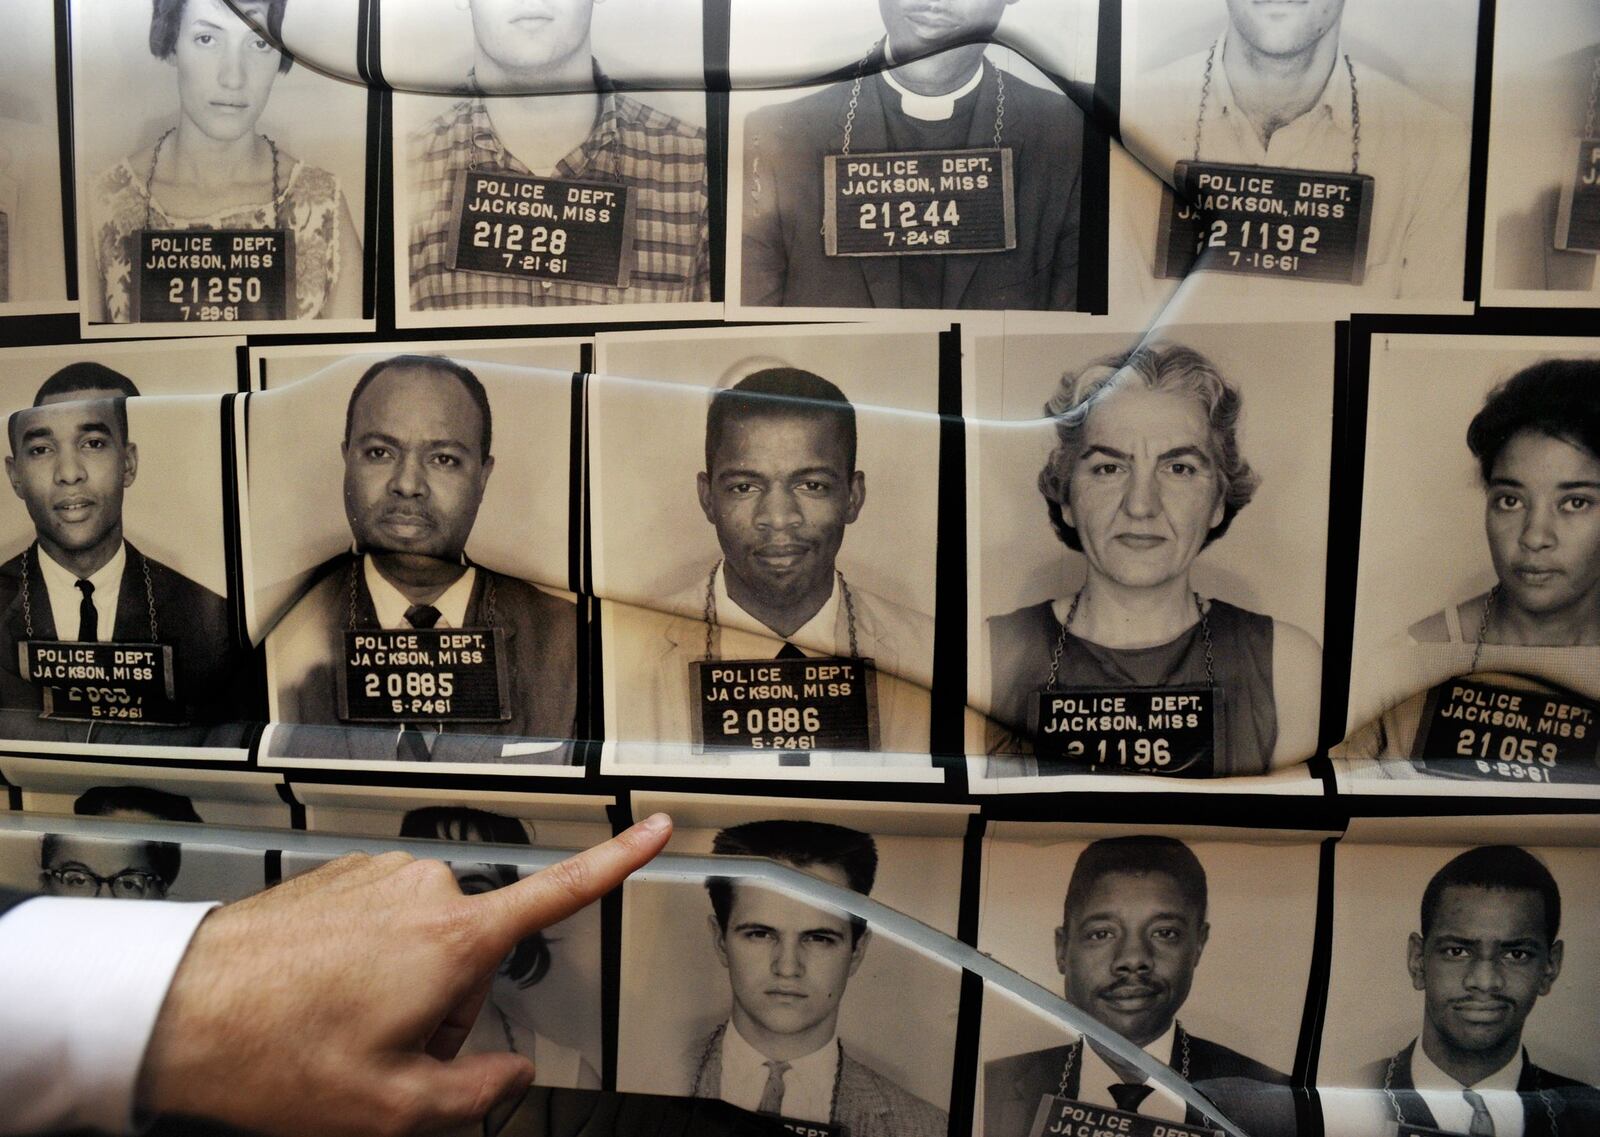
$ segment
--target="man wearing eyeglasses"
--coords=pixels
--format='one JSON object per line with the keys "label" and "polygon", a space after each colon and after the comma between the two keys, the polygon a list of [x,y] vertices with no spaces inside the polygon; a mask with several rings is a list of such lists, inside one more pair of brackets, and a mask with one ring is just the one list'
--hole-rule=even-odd
{"label": "man wearing eyeglasses", "polygon": [[[40,840],[41,889],[49,895],[122,899],[165,899],[181,867],[181,847],[174,842],[116,841],[48,834]],[[96,786],[81,794],[74,803],[75,815],[200,823],[201,819],[188,797],[142,786]]]}

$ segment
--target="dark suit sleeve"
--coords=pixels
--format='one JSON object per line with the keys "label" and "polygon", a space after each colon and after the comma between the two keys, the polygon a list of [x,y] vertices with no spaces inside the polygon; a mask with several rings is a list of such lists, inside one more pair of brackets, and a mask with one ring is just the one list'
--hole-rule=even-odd
{"label": "dark suit sleeve", "polygon": [[779,195],[782,191],[779,164],[783,144],[781,122],[777,112],[784,108],[768,108],[751,115],[745,125],[745,149],[743,163],[743,211],[741,249],[741,301],[744,305],[781,306],[784,302],[788,257],[779,208]]}
{"label": "dark suit sleeve", "polygon": [[6,888],[0,886],[0,917],[2,917],[13,908],[25,901],[33,898],[37,894]]}

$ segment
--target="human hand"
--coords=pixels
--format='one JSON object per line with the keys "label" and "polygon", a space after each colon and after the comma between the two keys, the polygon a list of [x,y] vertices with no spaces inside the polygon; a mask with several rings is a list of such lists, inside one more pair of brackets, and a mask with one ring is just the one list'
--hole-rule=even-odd
{"label": "human hand", "polygon": [[496,1102],[523,1091],[534,1077],[532,1062],[512,1052],[455,1057],[488,993],[493,973],[516,942],[603,896],[660,851],[671,832],[671,820],[659,813],[620,835],[508,887],[471,897],[463,896],[448,865],[399,852],[350,855],[243,901],[218,909],[202,922],[173,981],[154,1028],[141,1076],[139,1103],[144,1111],[206,1117],[270,1135],[346,1134],[409,1135],[481,1119]]}

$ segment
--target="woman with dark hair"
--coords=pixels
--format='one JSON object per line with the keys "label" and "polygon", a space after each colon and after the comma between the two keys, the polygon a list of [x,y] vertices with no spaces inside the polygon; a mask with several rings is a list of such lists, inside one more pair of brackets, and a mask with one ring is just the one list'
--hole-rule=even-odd
{"label": "woman with dark hair", "polygon": [[[1300,628],[1197,593],[1190,582],[1191,568],[1203,549],[1226,533],[1238,512],[1251,500],[1259,480],[1238,449],[1241,396],[1203,355],[1183,346],[1142,346],[1127,356],[1103,359],[1064,377],[1044,410],[1056,425],[1057,442],[1037,480],[1052,526],[1062,543],[1085,559],[1085,582],[1075,593],[988,619],[992,676],[990,754],[1030,753],[1033,712],[1041,693],[1186,687],[1210,693],[1215,719],[1212,774],[1257,774],[1310,757],[1315,748],[1321,662],[1319,646]],[[1045,758],[1030,758],[1020,772],[1067,772]]]}
{"label": "woman with dark hair", "polygon": [[[518,943],[502,964],[489,995],[462,1048],[462,1054],[510,1050],[533,1060],[539,1085],[570,1088],[600,1088],[598,1073],[579,1051],[552,1041],[524,1020],[527,1000],[521,993],[543,981],[552,963],[549,943],[542,932],[537,932]],[[399,834],[402,838],[517,845],[531,845],[530,833],[520,820],[469,807],[433,806],[410,811],[403,818]],[[518,870],[511,865],[454,861],[450,865],[464,894],[475,895],[508,886],[518,881]]]}
{"label": "woman with dark hair", "polygon": [[175,64],[179,99],[178,120],[148,147],[116,164],[99,179],[93,191],[91,233],[100,283],[88,298],[93,319],[118,323],[133,321],[140,234],[149,231],[282,230],[292,271],[284,319],[359,316],[362,269],[360,244],[344,193],[335,175],[301,161],[256,129],[278,77],[293,63],[276,45],[287,0],[245,0],[238,9],[265,32],[250,25],[224,0],[152,0],[149,48],[156,57]]}

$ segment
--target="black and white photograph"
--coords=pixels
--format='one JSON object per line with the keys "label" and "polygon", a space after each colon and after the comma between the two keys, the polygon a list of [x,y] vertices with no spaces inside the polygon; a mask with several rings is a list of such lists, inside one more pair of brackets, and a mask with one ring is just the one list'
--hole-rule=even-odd
{"label": "black and white photograph", "polygon": [[51,4],[9,4],[0,15],[0,316],[72,310],[67,297],[56,76],[55,10]]}
{"label": "black and white photograph", "polygon": [[[715,877],[700,881],[631,881],[624,886],[618,1090],[710,1098],[783,1118],[786,1124],[831,1125],[853,1137],[942,1137],[947,1131],[961,971],[875,930],[864,921],[768,885]],[[684,799],[670,801],[677,827],[670,849],[677,852],[767,858],[882,902],[952,935],[955,931],[965,810],[950,807],[858,806],[836,802]],[[635,815],[663,804],[634,797]]]}
{"label": "black and white photograph", "polygon": [[1373,0],[1319,0],[1281,5],[1249,0],[1130,0],[1123,7],[1121,140],[1131,153],[1177,193],[1144,176],[1112,180],[1114,235],[1136,235],[1135,252],[1154,289],[1192,273],[1194,278],[1178,292],[1171,318],[1181,320],[1341,319],[1356,311],[1471,311],[1463,301],[1470,145],[1479,7],[1477,0],[1422,0],[1401,6]]}
{"label": "black and white photograph", "polygon": [[417,761],[481,772],[485,763],[571,776],[581,695],[576,665],[582,615],[570,591],[573,373],[438,355],[363,349],[283,387],[252,393],[237,419],[244,440],[242,528],[248,625],[253,638],[265,638],[270,720],[261,758],[274,766],[345,764],[382,769]]}
{"label": "black and white photograph", "polygon": [[1174,326],[1130,349],[1128,337],[1108,335],[968,336],[964,363],[968,428],[968,703],[988,723],[968,731],[969,783],[978,792],[1036,792],[1049,789],[1321,791],[1302,765],[1315,751],[1319,720],[1335,338],[1332,325],[1262,325],[1241,337],[1238,326]]}
{"label": "black and white photograph", "polygon": [[[473,339],[459,338],[409,341],[395,347],[393,353],[446,354],[469,365],[478,362],[551,371],[576,373],[581,370],[582,348],[593,340],[583,337],[547,337],[524,339]],[[254,391],[275,390],[314,376],[350,357],[351,348],[335,345],[289,345],[251,348],[249,357],[250,389]],[[369,345],[362,345],[362,352],[373,350]]]}
{"label": "black and white photograph", "polygon": [[[740,70],[782,72],[787,86],[736,91],[730,96],[727,292],[729,313],[774,320],[889,319],[908,309],[1073,312],[1080,310],[1083,235],[1103,231],[1105,218],[1084,215],[1085,108],[1092,98],[1096,6],[1071,0],[984,0],[956,5],[928,5],[918,0],[883,0],[878,5],[842,0],[788,9],[742,0],[732,6],[731,52]],[[821,63],[808,75],[797,75],[795,60]]]}
{"label": "black and white photograph", "polygon": [[281,774],[234,769],[114,765],[73,759],[0,757],[0,777],[21,791],[21,809],[33,814],[142,817],[138,802],[154,803],[181,797],[190,804],[181,816],[167,819],[199,821],[214,825],[288,829],[292,820]]}
{"label": "black and white photograph", "polygon": [[1355,821],[1337,849],[1334,878],[1332,962],[1317,1074],[1327,1137],[1354,1137],[1413,1132],[1538,1137],[1587,1137],[1600,1129],[1600,1058],[1593,998],[1600,980],[1600,915],[1589,901],[1600,882],[1594,818],[1548,816]]}
{"label": "black and white photograph", "polygon": [[[985,849],[979,948],[1167,1064],[1252,1137],[1297,1137],[1296,1104],[1290,1088],[1315,945],[1320,840],[1328,833],[1002,822],[991,824]],[[974,1133],[982,1137],[1028,1137],[1042,1099],[1058,1098],[1169,1122],[1204,1125],[1195,1111],[1134,1077],[1063,1025],[1017,1009],[1010,999],[985,998]]]}
{"label": "black and white photograph", "polygon": [[[235,901],[257,893],[266,885],[264,854],[205,842],[205,832],[196,826],[193,839],[171,840],[169,825],[160,839],[53,833],[49,818],[40,816],[36,832],[9,830],[0,834],[0,885],[50,896],[118,900]],[[164,791],[111,788],[89,792],[79,799],[78,815],[122,821],[194,822],[199,820],[186,796]]]}
{"label": "black and white photograph", "polygon": [[[534,1085],[580,1089],[600,1089],[603,1057],[602,964],[602,931],[599,905],[590,905],[518,942],[493,975],[483,1005],[462,1043],[459,1054],[516,1053],[534,1062]],[[431,856],[427,841],[544,847],[550,844],[543,826],[501,808],[499,803],[457,795],[433,804],[414,804],[400,813],[375,813],[352,833],[407,840],[407,851],[419,858]],[[486,861],[448,861],[463,894],[478,895],[513,884],[526,872],[514,865]],[[327,859],[296,852],[284,852],[281,871],[285,880],[319,868]],[[610,825],[588,823],[592,833],[580,839],[585,846],[610,837]],[[381,827],[364,823],[381,817]]]}
{"label": "black and white photograph", "polygon": [[613,829],[606,810],[617,800],[609,795],[557,794],[481,789],[464,790],[435,787],[411,787],[392,785],[362,785],[296,781],[292,785],[296,799],[305,806],[306,828],[312,832],[377,837],[394,837],[406,816],[431,805],[456,809],[475,807],[519,822],[532,839],[531,844],[543,848],[581,849],[608,839]]}
{"label": "black and white photograph", "polygon": [[826,329],[604,334],[597,344],[600,374],[589,381],[591,509],[594,592],[604,598],[601,613],[608,771],[684,775],[738,769],[740,776],[943,779],[929,759],[939,456],[938,336],[931,331]]}
{"label": "black and white photograph", "polygon": [[[532,8],[518,0],[468,0],[455,6],[424,0],[383,0],[383,56],[445,95],[403,94],[395,98],[396,201],[394,242],[397,322],[403,327],[718,318],[723,306],[712,299],[707,121],[701,4],[696,0],[568,0]],[[677,89],[640,89],[650,77],[676,79]]]}
{"label": "black and white photograph", "polygon": [[237,389],[236,341],[15,348],[0,354],[0,412],[9,414],[6,470],[16,501],[0,517],[0,598],[0,731],[18,751],[84,757],[123,755],[242,760],[249,724],[260,717],[259,692],[230,617],[223,486],[222,395]]}
{"label": "black and white photograph", "polygon": [[1600,726],[1600,556],[1600,503],[1600,341],[1592,339],[1378,334],[1371,338],[1364,484],[1353,647],[1347,738],[1333,750],[1344,786],[1358,792],[1439,792],[1593,796],[1600,792]]}
{"label": "black and white photograph", "polygon": [[1586,0],[1525,0],[1516,7],[1516,18],[1496,20],[1483,249],[1482,301],[1496,305],[1600,307],[1600,278],[1595,269],[1600,247],[1600,128],[1596,120],[1596,95],[1600,88],[1600,10]]}
{"label": "black and white photograph", "polygon": [[278,46],[287,20],[315,20],[317,6],[306,0],[250,0],[235,7],[227,0],[155,0],[149,5],[83,0],[71,6],[80,294],[85,336],[236,334],[300,327],[321,332],[370,330],[363,315],[368,88],[298,64]]}

